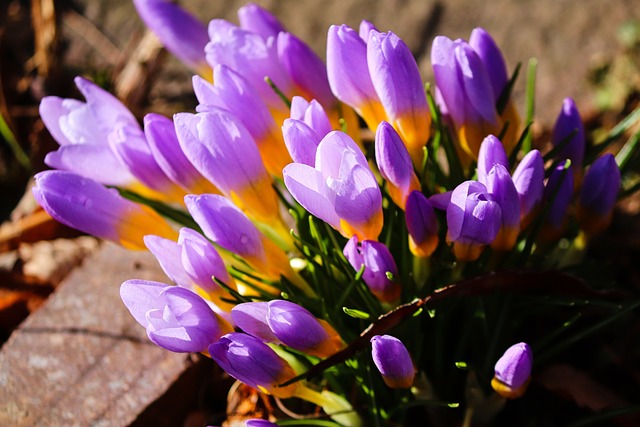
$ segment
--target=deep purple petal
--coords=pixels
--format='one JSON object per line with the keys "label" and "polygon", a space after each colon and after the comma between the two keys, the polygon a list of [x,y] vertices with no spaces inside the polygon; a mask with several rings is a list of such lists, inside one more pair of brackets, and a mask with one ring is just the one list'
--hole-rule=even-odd
{"label": "deep purple petal", "polygon": [[470,46],[474,49],[480,58],[485,68],[490,79],[496,101],[498,99],[508,83],[508,78],[506,64],[503,55],[492,37],[484,29],[477,27],[471,33],[469,41]]}
{"label": "deep purple petal", "polygon": [[621,180],[620,171],[616,163],[615,157],[611,153],[607,153],[595,160],[585,174],[580,193],[580,206],[600,215],[607,215],[614,207],[619,189]]}
{"label": "deep purple petal", "polygon": [[521,214],[523,217],[529,214],[536,205],[541,201],[544,189],[544,161],[541,154],[538,150],[532,150],[524,157],[514,172],[513,177],[514,184],[519,195],[521,210]]}
{"label": "deep purple petal", "polygon": [[285,185],[294,198],[308,211],[325,222],[336,228],[340,228],[340,219],[335,210],[335,193],[332,193],[328,187],[325,180],[319,171],[307,165],[303,164],[293,163],[284,168],[283,173]]}
{"label": "deep purple petal", "polygon": [[394,388],[409,388],[413,382],[416,371],[409,353],[403,343],[398,339],[389,335],[376,335],[371,338],[372,350],[372,357],[375,364],[382,375],[387,385]]}
{"label": "deep purple petal", "polygon": [[275,343],[279,341],[277,337],[270,328],[267,322],[267,316],[269,311],[267,302],[250,302],[238,304],[231,310],[231,316],[236,326],[246,333],[267,342],[273,342]]}
{"label": "deep purple petal", "polygon": [[561,160],[570,159],[574,167],[581,168],[583,163],[586,146],[583,122],[573,99],[569,98],[564,98],[562,108],[555,122],[551,138],[551,141],[554,146],[564,143],[564,148],[558,152],[556,158]]}
{"label": "deep purple petal", "polygon": [[509,170],[509,162],[506,152],[502,143],[498,138],[493,135],[489,135],[481,142],[480,149],[478,156],[477,173],[478,181],[486,185],[487,176],[492,167],[497,164],[502,165],[505,169]]}

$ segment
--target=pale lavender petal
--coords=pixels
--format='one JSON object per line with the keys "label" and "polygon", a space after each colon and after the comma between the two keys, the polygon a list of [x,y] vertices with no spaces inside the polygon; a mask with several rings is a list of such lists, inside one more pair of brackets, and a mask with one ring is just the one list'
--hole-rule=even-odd
{"label": "pale lavender petal", "polygon": [[158,236],[152,235],[148,235],[144,237],[144,243],[149,250],[156,258],[165,274],[174,282],[178,285],[183,287],[192,288],[192,281],[185,271],[181,261],[181,248],[175,241]]}
{"label": "pale lavender petal", "polygon": [[154,281],[140,280],[135,280],[129,280],[122,283],[120,290],[120,296],[124,304],[138,323],[143,327],[147,327],[146,313],[151,310],[163,308],[163,303],[160,297],[163,290],[170,285]]}
{"label": "pale lavender petal", "polygon": [[283,25],[269,12],[260,6],[253,3],[249,3],[238,10],[238,16],[241,28],[258,34],[265,39],[269,37],[276,36],[281,32],[285,31]]}
{"label": "pale lavender petal", "polygon": [[366,223],[382,209],[382,196],[378,185],[368,166],[364,166],[356,165],[342,182],[336,192],[335,205],[335,211],[339,217],[352,224],[362,224]]}
{"label": "pale lavender petal", "polygon": [[486,186],[493,199],[500,205],[502,222],[503,226],[518,229],[520,222],[520,202],[517,190],[509,173],[503,165],[495,163],[486,178]]}
{"label": "pale lavender petal", "polygon": [[225,283],[230,283],[230,277],[222,259],[213,245],[203,236],[194,230],[187,228],[181,228],[178,243],[181,247],[181,252],[180,256],[184,270],[189,277],[198,285],[207,291],[211,291],[219,289],[219,285],[214,281],[214,277]]}
{"label": "pale lavender petal", "polygon": [[266,342],[271,342],[276,343],[280,341],[271,330],[267,322],[267,317],[269,310],[267,302],[249,302],[236,305],[231,311],[231,316],[236,326],[244,332],[262,340]]}
{"label": "pale lavender petal", "polygon": [[108,185],[120,186],[125,187],[135,182],[135,179],[128,170],[117,157],[108,145],[84,144],[73,144],[69,145],[61,146],[58,150],[48,153],[45,159],[45,163],[49,166],[56,169],[70,171],[89,179]]}
{"label": "pale lavender petal", "polygon": [[220,246],[240,256],[264,258],[265,256],[260,233],[253,223],[228,199],[219,195],[206,194],[197,196],[191,195],[185,197],[185,203],[189,212],[204,232],[207,237]]}
{"label": "pale lavender petal", "polygon": [[309,102],[300,96],[296,96],[292,98],[291,113],[290,117],[293,119],[301,120],[316,132],[321,138],[323,137],[333,130],[329,119],[322,105],[314,99]]}
{"label": "pale lavender petal", "polygon": [[178,140],[173,122],[169,119],[163,116],[151,113],[146,115],[144,119],[144,132],[151,152],[157,164],[166,175],[170,179],[185,190],[188,191],[201,180],[205,178],[195,169],[184,154],[181,148]]}
{"label": "pale lavender petal", "polygon": [[413,167],[412,162],[406,147],[394,128],[387,122],[383,120],[378,127],[375,137],[375,158],[381,175],[385,179],[404,191],[408,188],[413,174]]}
{"label": "pale lavender petal", "polygon": [[451,196],[451,201],[447,208],[447,221],[449,238],[453,241],[468,244],[489,244],[493,242],[499,230],[501,222],[501,212],[498,203],[492,200],[485,186],[477,181],[465,181],[454,190]]}
{"label": "pale lavender petal", "polygon": [[325,64],[305,43],[290,33],[282,32],[277,37],[278,56],[283,67],[296,87],[306,96],[313,99],[317,99],[323,106],[330,109],[336,104],[336,100],[332,93],[330,88]]}
{"label": "pale lavender petal", "polygon": [[533,358],[532,350],[528,344],[523,342],[514,345],[507,349],[501,358],[497,362],[495,366],[495,377],[512,389],[517,389],[523,386],[529,379],[532,370]]}
{"label": "pale lavender petal", "polygon": [[[497,124],[497,113],[495,108],[496,100],[493,94],[493,89],[488,75],[481,60],[474,50],[465,42],[459,42],[455,47],[454,52],[457,68],[466,97],[466,102],[468,102],[467,113],[471,110],[485,121],[492,124]],[[454,107],[449,106],[450,110]]]}
{"label": "pale lavender petal", "polygon": [[331,192],[327,185],[325,180],[319,171],[305,164],[294,163],[286,166],[283,171],[284,180],[286,187],[299,204],[308,211],[325,222],[338,229],[340,228],[340,218],[336,212],[334,207],[335,201],[335,193]]}
{"label": "pale lavender petal", "polygon": [[361,39],[365,41],[365,43],[368,41],[371,30],[376,30],[374,31],[379,32],[377,28],[374,25],[374,24],[367,20],[363,20],[360,25],[359,28],[359,35]]}
{"label": "pale lavender petal", "polygon": [[321,140],[321,138],[315,131],[302,121],[291,119],[286,119],[283,124],[282,129],[285,144],[291,157],[294,162],[308,165],[313,167],[315,162],[317,148]]}

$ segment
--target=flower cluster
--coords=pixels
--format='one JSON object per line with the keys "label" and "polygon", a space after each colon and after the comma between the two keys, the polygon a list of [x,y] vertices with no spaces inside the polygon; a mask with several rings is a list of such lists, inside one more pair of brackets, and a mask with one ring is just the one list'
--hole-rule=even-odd
{"label": "flower cluster", "polygon": [[[207,27],[175,4],[162,0],[133,0],[141,17],[170,51],[196,72],[192,83],[198,102],[195,112],[176,113],[171,119],[152,113],[143,118],[143,127],[121,102],[83,77],[75,80],[86,101],[46,97],[39,108],[44,122],[61,147],[45,159],[54,170],[37,174],[34,195],[45,210],[62,223],[131,248],[151,250],[173,285],[132,279],[121,286],[121,299],[155,344],[176,352],[201,352],[216,361],[232,378],[280,398],[298,397],[322,407],[327,415],[342,425],[365,425],[373,415],[391,421],[398,413],[368,405],[366,396],[386,395],[384,387],[407,389],[394,396],[404,402],[424,392],[427,338],[411,339],[428,321],[397,331],[402,340],[383,333],[370,337],[371,357],[357,356],[327,372],[324,384],[307,381],[301,376],[309,366],[344,351],[364,326],[362,320],[381,315],[465,277],[507,267],[537,268],[529,255],[562,239],[596,235],[609,225],[621,179],[615,156],[606,153],[587,163],[584,125],[572,100],[565,99],[551,138],[552,149],[546,155],[522,145],[531,128],[522,129],[505,60],[490,34],[477,27],[467,41],[436,37],[430,50],[436,88],[425,90],[418,66],[406,44],[393,32],[382,32],[365,20],[357,31],[344,25],[329,28],[325,62],[267,11],[251,3],[238,11],[240,26],[216,18]],[[532,349],[523,342],[509,349],[496,365],[493,386],[501,396],[520,397],[530,380]],[[375,136],[373,142],[361,139],[358,115]],[[380,372],[382,381],[368,380],[372,365]],[[246,425],[273,425],[256,419]]]}

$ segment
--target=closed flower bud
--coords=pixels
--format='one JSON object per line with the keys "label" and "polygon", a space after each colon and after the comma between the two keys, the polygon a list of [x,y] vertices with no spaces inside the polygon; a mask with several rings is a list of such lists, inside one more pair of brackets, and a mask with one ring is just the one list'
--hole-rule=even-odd
{"label": "closed flower bud", "polygon": [[520,202],[521,228],[524,229],[530,222],[532,218],[536,213],[542,199],[544,188],[544,162],[539,150],[532,150],[524,157],[515,170],[512,178],[518,194]]}
{"label": "closed flower bud", "polygon": [[532,350],[528,344],[522,342],[511,346],[497,362],[495,366],[495,375],[491,383],[492,386],[497,393],[506,398],[514,399],[523,395],[529,385],[533,359]]}
{"label": "closed flower bud", "polygon": [[224,336],[217,342],[209,346],[209,352],[213,360],[232,377],[252,387],[264,392],[272,394],[277,397],[284,398],[292,397],[298,387],[297,383],[284,387],[277,386],[295,377],[295,372],[289,364],[279,356],[266,344],[259,339],[243,333],[231,333]]}
{"label": "closed flower bud", "polygon": [[554,147],[563,144],[563,148],[558,152],[556,158],[561,159],[570,159],[574,169],[574,173],[579,174],[582,169],[586,146],[583,122],[573,99],[569,98],[565,98],[563,102],[562,108],[555,122],[551,138],[551,141]]}
{"label": "closed flower bud", "polygon": [[364,264],[365,268],[362,278],[374,295],[380,300],[384,302],[391,303],[396,302],[400,297],[402,288],[398,280],[398,272],[396,264],[388,248],[383,244],[379,242],[370,240],[365,240],[360,244],[356,236],[353,236],[346,244],[343,251],[344,255],[356,271],[359,271]]}
{"label": "closed flower bud", "polygon": [[419,191],[412,191],[407,198],[405,210],[405,218],[409,235],[409,248],[414,255],[425,258],[430,256],[436,249],[439,241],[438,232],[438,224],[434,209],[428,199]]}
{"label": "closed flower bud", "polygon": [[208,346],[216,341],[224,334],[232,331],[232,327],[224,320],[217,315],[201,297],[189,290],[181,287],[167,285],[162,283],[143,280],[130,280],[123,283],[120,289],[120,295],[124,303],[138,323],[146,328],[149,339],[156,344],[168,350],[176,352],[201,352],[206,351]]}
{"label": "closed flower bud", "polygon": [[604,230],[608,226],[611,221],[613,210],[620,185],[621,177],[615,158],[612,154],[608,153],[600,157],[594,161],[586,173],[583,180],[578,203],[578,221],[581,227],[590,234],[595,234]]}
{"label": "closed flower bud", "polygon": [[382,375],[384,381],[390,388],[409,388],[413,383],[416,372],[412,359],[408,351],[402,342],[398,339],[389,335],[377,335],[371,338],[372,350],[372,357],[375,364]]}

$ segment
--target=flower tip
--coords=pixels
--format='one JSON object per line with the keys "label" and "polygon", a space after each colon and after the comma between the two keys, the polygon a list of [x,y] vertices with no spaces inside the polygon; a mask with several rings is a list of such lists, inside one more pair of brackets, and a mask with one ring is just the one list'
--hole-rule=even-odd
{"label": "flower tip", "polygon": [[372,346],[372,356],[374,363],[380,372],[385,383],[392,388],[408,388],[412,386],[416,374],[416,370],[410,355],[403,343],[398,339],[389,335],[376,335],[370,339]]}
{"label": "flower tip", "polygon": [[527,343],[521,342],[510,347],[497,362],[495,366],[495,375],[492,381],[492,386],[497,393],[503,397],[511,399],[517,398],[523,395],[530,381],[533,359],[533,355],[530,347]]}

